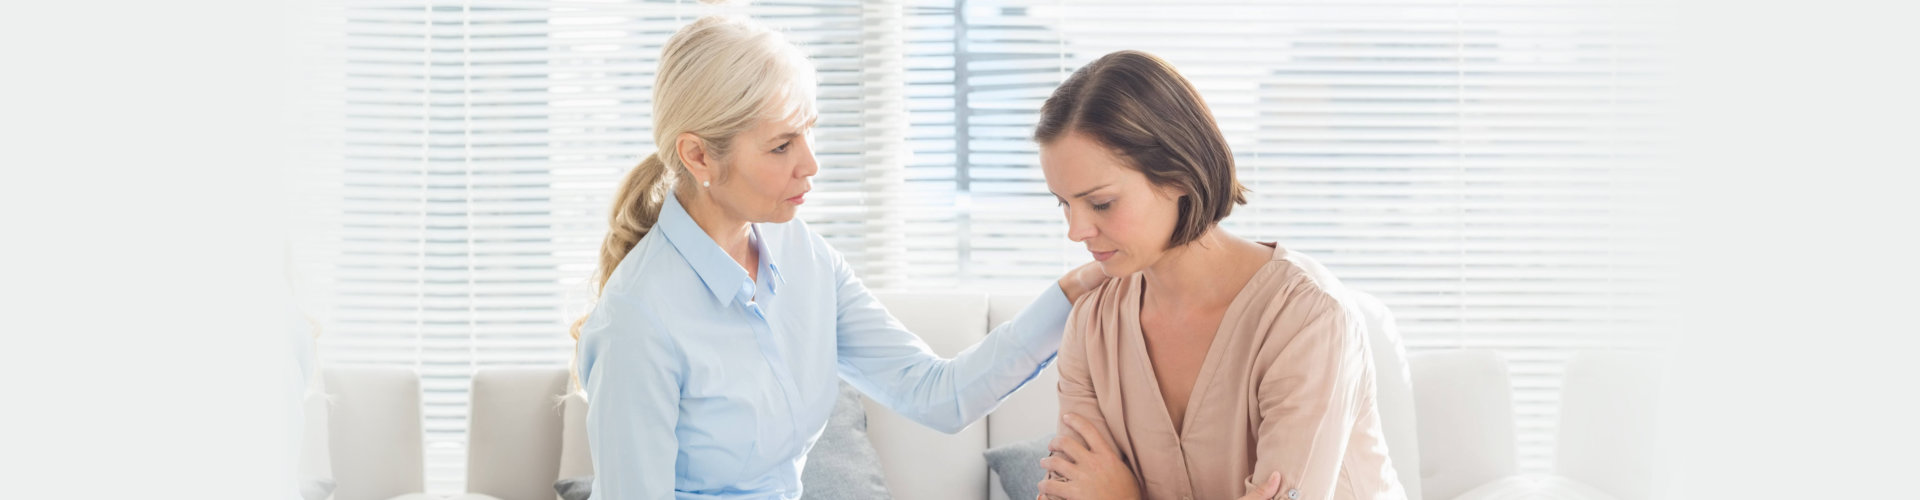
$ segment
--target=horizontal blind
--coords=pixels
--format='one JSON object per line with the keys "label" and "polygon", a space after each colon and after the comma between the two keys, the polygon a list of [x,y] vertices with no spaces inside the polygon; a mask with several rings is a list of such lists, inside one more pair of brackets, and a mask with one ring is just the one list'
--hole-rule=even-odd
{"label": "horizontal blind", "polygon": [[763,2],[740,8],[673,2],[335,2],[319,3],[308,164],[301,172],[303,241],[293,252],[303,282],[324,298],[322,354],[328,365],[416,366],[426,387],[430,491],[455,492],[463,481],[466,389],[471,371],[486,366],[563,366],[572,351],[564,325],[588,309],[592,270],[615,180],[653,148],[650,126],[651,86],[660,46],[677,27],[709,12],[748,14],[780,29],[814,56],[821,82],[816,151],[823,166],[801,218],[826,237],[873,287],[1025,287],[1051,279],[1088,256],[1068,240],[1028,140],[1039,104],[1070,71],[1113,49],[1143,49],[1169,59],[1200,88],[1224,128],[1254,199],[1225,223],[1240,234],[1312,253],[1350,283],[1387,301],[1414,350],[1460,347],[1496,349],[1512,361],[1524,470],[1543,471],[1549,462],[1560,363],[1577,348],[1638,346],[1647,275],[1622,227],[1627,197],[1654,175],[1644,168],[1659,65],[1635,7],[1595,2],[1192,2],[1169,8],[1156,2],[970,0]]}
{"label": "horizontal blind", "polygon": [[[1409,349],[1468,348],[1497,350],[1512,371],[1522,470],[1550,470],[1561,364],[1581,349],[1645,346],[1647,272],[1624,224],[1627,198],[1646,183],[1658,65],[1639,9],[1610,2],[1376,2],[1208,1],[1173,3],[1139,1],[973,0],[961,12],[958,62],[966,120],[960,142],[970,160],[954,174],[962,198],[972,198],[959,256],[966,280],[1044,280],[1089,257],[1065,237],[1062,215],[1046,189],[1030,137],[1040,104],[1070,71],[1112,50],[1143,49],[1168,60],[1200,89],[1233,149],[1240,178],[1253,194],[1223,225],[1237,234],[1313,254],[1349,284],[1379,297],[1395,312]],[[940,249],[951,243],[935,237],[912,245]]]}
{"label": "horizontal blind", "polygon": [[662,44],[682,25],[708,13],[747,14],[777,29],[812,53],[821,82],[816,152],[823,165],[801,216],[845,254],[863,276],[880,284],[897,275],[898,225],[879,210],[895,192],[906,133],[899,38],[904,26],[900,5],[855,0],[767,3],[745,8],[672,2],[435,1],[420,2],[331,2],[316,8],[312,94],[306,164],[300,175],[306,243],[295,251],[296,265],[323,301],[322,361],[331,366],[400,366],[416,368],[422,377],[429,493],[451,493],[463,490],[470,377],[479,368],[522,366],[563,367],[573,352],[566,325],[590,308],[590,285],[616,180],[655,148],[651,128],[652,86]]}

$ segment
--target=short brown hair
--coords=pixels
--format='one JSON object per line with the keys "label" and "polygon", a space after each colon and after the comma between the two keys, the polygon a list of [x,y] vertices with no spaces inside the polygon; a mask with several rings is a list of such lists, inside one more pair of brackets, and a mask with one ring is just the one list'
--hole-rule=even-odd
{"label": "short brown hair", "polygon": [[1085,134],[1126,160],[1156,186],[1180,188],[1186,194],[1179,202],[1178,221],[1168,244],[1169,249],[1196,239],[1229,214],[1235,204],[1246,204],[1246,188],[1237,181],[1232,153],[1212,115],[1195,88],[1164,60],[1144,52],[1128,50],[1108,54],[1075,71],[1043,104],[1033,140],[1046,145],[1074,130]]}

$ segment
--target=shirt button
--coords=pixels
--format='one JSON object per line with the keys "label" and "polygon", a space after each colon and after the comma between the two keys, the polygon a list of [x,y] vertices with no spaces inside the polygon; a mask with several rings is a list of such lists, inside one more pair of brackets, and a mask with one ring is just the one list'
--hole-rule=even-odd
{"label": "shirt button", "polygon": [[1297,500],[1299,496],[1299,491],[1295,488],[1291,488],[1287,490],[1286,495],[1290,500]]}

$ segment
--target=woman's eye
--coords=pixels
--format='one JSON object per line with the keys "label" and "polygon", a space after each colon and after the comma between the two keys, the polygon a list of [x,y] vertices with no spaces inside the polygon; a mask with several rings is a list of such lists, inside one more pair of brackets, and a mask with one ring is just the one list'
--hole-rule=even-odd
{"label": "woman's eye", "polygon": [[1112,202],[1108,202],[1104,203],[1100,203],[1092,204],[1091,207],[1097,211],[1105,211],[1111,206]]}
{"label": "woman's eye", "polygon": [[780,145],[772,150],[772,152],[777,153],[784,153],[791,144],[791,141],[789,141]]}

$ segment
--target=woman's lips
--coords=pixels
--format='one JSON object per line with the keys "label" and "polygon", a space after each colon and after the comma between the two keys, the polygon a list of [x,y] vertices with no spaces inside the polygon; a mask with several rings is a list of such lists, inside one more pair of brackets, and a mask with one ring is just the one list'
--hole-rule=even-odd
{"label": "woman's lips", "polygon": [[797,205],[805,203],[805,193],[803,193],[787,199],[788,201]]}
{"label": "woman's lips", "polygon": [[1104,262],[1113,256],[1118,251],[1107,251],[1103,252],[1099,251],[1090,251],[1096,261]]}

